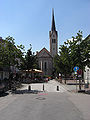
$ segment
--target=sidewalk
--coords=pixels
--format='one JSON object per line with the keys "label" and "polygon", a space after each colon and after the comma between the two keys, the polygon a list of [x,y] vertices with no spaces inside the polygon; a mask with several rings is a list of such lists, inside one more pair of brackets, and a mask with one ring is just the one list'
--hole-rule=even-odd
{"label": "sidewalk", "polygon": [[[69,92],[78,92],[79,88],[79,83],[77,81],[77,85],[75,80],[67,80],[66,84],[65,85],[64,80],[62,80],[62,83],[59,83],[63,86],[66,87]],[[86,95],[87,94],[90,94],[90,85],[89,83],[89,88],[85,88],[85,85],[83,83],[81,86],[81,90],[85,90]]]}
{"label": "sidewalk", "polygon": [[21,88],[17,90],[23,90],[21,91],[26,90],[28,90],[29,85],[30,86],[32,91],[34,90],[44,92],[42,91],[47,92],[60,92],[60,93],[68,91],[63,87],[63,86],[56,81],[55,80],[51,80],[46,83],[36,83],[26,84],[22,84],[22,88]]}

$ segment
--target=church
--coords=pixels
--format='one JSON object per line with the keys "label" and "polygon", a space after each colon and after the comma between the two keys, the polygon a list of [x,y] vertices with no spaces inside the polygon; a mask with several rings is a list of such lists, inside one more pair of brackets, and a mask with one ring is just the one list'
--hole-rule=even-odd
{"label": "church", "polygon": [[51,31],[49,31],[49,35],[50,47],[50,51],[49,51],[45,48],[44,48],[38,52],[37,51],[37,55],[39,67],[43,72],[43,75],[52,75],[53,69],[53,59],[56,54],[58,54],[58,34],[56,30],[55,23],[54,14],[54,10],[52,10],[52,20]]}

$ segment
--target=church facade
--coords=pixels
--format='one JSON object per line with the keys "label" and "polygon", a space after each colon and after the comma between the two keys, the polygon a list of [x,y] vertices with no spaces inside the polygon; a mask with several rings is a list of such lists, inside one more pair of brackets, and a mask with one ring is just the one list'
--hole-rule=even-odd
{"label": "church facade", "polygon": [[38,61],[39,67],[43,72],[44,75],[52,75],[53,69],[53,60],[54,56],[58,53],[58,34],[56,30],[54,16],[54,10],[52,10],[52,20],[51,31],[49,31],[49,35],[50,45],[50,51],[49,51],[45,48],[44,48],[39,52],[37,54]]}

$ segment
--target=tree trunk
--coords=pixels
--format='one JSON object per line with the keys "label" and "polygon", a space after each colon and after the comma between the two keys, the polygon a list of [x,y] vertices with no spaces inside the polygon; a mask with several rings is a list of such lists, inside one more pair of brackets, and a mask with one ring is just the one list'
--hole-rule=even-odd
{"label": "tree trunk", "polygon": [[66,73],[65,75],[65,85],[66,83]]}

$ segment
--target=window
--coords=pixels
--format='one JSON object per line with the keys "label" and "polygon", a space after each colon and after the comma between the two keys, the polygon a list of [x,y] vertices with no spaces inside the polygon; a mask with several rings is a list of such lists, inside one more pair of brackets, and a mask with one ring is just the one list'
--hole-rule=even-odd
{"label": "window", "polygon": [[47,63],[45,61],[45,71],[47,68]]}
{"label": "window", "polygon": [[52,43],[56,43],[56,39],[52,39]]}

